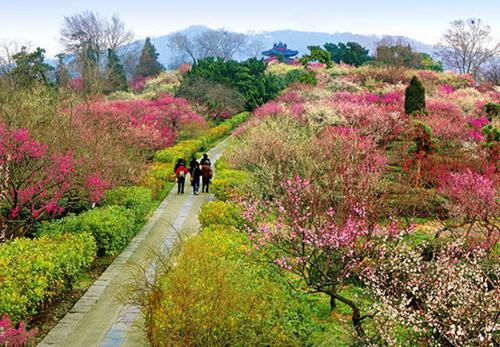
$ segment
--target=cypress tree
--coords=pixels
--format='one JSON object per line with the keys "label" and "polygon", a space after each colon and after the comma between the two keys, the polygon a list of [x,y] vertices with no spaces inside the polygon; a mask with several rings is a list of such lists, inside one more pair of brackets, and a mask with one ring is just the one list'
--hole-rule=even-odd
{"label": "cypress tree", "polygon": [[140,59],[139,63],[136,69],[135,76],[148,77],[152,77],[156,76],[165,69],[161,63],[159,63],[158,58],[159,54],[156,50],[155,46],[150,42],[150,38],[147,36],[145,43]]}
{"label": "cypress tree", "polygon": [[56,86],[59,87],[65,87],[69,85],[71,78],[68,70],[65,63],[64,64],[65,53],[61,53],[56,56],[58,59],[58,63],[56,69]]}
{"label": "cypress tree", "polygon": [[410,82],[410,85],[406,88],[405,95],[405,113],[409,115],[419,112],[425,112],[426,105],[425,102],[425,89],[420,80],[414,75]]}
{"label": "cypress tree", "polygon": [[127,90],[127,80],[123,65],[120,62],[115,50],[113,49],[108,49],[108,56],[106,68],[106,92],[108,93],[120,90]]}

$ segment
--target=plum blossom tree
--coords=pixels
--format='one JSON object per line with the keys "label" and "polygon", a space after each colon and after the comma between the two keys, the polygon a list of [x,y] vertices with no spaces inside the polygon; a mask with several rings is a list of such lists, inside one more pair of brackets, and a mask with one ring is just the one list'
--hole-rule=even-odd
{"label": "plum blossom tree", "polygon": [[[356,302],[342,295],[342,290],[349,278],[363,269],[365,264],[378,244],[397,239],[405,230],[399,228],[393,220],[388,227],[379,227],[375,222],[377,218],[376,207],[381,201],[378,196],[377,189],[386,160],[372,147],[373,143],[360,137],[354,130],[341,128],[333,131],[331,136],[324,135],[322,139],[328,144],[322,147],[323,151],[344,158],[346,162],[328,166],[327,177],[325,181],[307,179],[297,176],[282,183],[282,194],[274,196],[272,200],[255,200],[247,204],[244,215],[248,222],[248,232],[256,248],[263,248],[275,263],[303,279],[305,284],[314,291],[326,294],[330,297],[331,307],[335,308],[337,299],[352,308],[352,321],[358,336],[364,336],[362,322],[365,318]],[[325,189],[325,182],[330,189]]]}
{"label": "plum blossom tree", "polygon": [[485,250],[463,251],[463,243],[447,245],[429,254],[428,245],[415,248],[402,247],[387,249],[381,252],[382,256],[375,266],[367,268],[363,276],[371,291],[378,300],[377,309],[379,313],[380,322],[392,323],[392,327],[382,323],[377,325],[379,334],[386,343],[393,344],[394,328],[407,327],[416,334],[419,344],[447,346],[493,346],[499,343],[497,332],[499,328],[498,321],[500,309],[500,287],[498,263],[490,263],[492,267],[487,266]]}
{"label": "plum blossom tree", "polygon": [[34,223],[61,213],[64,208],[63,196],[69,187],[68,181],[74,170],[74,163],[71,153],[49,155],[48,146],[31,139],[27,129],[10,130],[0,124],[0,205],[1,209],[0,232],[0,242],[24,235],[29,232]]}

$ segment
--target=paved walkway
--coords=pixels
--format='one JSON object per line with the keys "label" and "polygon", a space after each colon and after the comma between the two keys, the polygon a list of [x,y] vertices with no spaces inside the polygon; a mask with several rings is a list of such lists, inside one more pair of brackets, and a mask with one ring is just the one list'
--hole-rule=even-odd
{"label": "paved walkway", "polygon": [[[59,322],[37,346],[67,346],[71,347],[110,346],[148,346],[149,344],[140,327],[142,318],[139,309],[135,306],[126,303],[126,284],[131,283],[134,271],[139,265],[152,273],[154,269],[150,263],[152,253],[172,248],[177,238],[178,233],[193,233],[198,231],[199,227],[197,216],[202,204],[212,199],[210,194],[194,196],[191,187],[186,184],[186,195],[177,195],[176,186],[160,205],[148,222],[127,247],[114,261],[65,316]],[[213,164],[221,156],[227,142],[222,142],[210,151],[209,155]]]}

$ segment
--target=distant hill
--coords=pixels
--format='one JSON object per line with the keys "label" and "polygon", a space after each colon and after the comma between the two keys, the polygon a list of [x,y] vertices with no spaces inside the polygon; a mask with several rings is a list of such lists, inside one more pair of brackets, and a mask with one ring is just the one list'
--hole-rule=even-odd
{"label": "distant hill", "polygon": [[[433,54],[433,46],[407,37],[384,35],[386,36],[353,34],[348,32],[339,33],[309,32],[291,30],[280,30],[278,31],[271,31],[259,33],[250,33],[246,34],[250,40],[258,40],[263,44],[263,48],[267,49],[272,48],[273,43],[281,41],[287,43],[289,48],[299,51],[299,56],[307,52],[307,46],[312,45],[322,45],[327,42],[335,43],[353,41],[358,42],[369,49],[372,55],[377,43],[383,38],[387,37],[395,39],[402,38],[405,42],[409,42],[417,51]],[[160,59],[161,63],[167,66],[173,61],[174,53],[167,45],[169,38],[173,33],[165,35],[151,38],[152,43],[155,45],[160,55]],[[183,30],[177,31],[192,37],[210,29],[207,26],[191,26]],[[144,40],[140,40],[134,44],[142,43]]]}

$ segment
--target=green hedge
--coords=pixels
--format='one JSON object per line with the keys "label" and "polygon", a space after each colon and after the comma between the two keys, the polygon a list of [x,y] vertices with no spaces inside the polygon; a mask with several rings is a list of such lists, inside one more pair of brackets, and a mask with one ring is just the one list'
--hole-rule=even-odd
{"label": "green hedge", "polygon": [[56,234],[62,234],[66,232],[77,233],[91,233],[95,238],[98,249],[98,254],[102,256],[113,255],[117,254],[126,247],[132,237],[137,233],[139,226],[135,218],[134,212],[122,206],[108,206],[97,208],[90,210],[78,215],[73,215],[51,223],[45,226],[43,233]]}
{"label": "green hedge", "polygon": [[244,228],[243,219],[241,215],[241,210],[237,204],[233,203],[226,202],[220,201],[212,201],[214,202],[209,202],[203,205],[200,212],[198,217],[202,228],[212,225],[233,226],[237,228]]}
{"label": "green hedge", "polygon": [[115,188],[106,192],[104,203],[107,205],[115,205],[124,207],[134,212],[135,218],[138,223],[144,222],[152,203],[152,193],[150,189],[144,187],[133,186],[129,187],[121,187]]}
{"label": "green hedge", "polygon": [[215,127],[210,129],[207,134],[196,139],[182,141],[173,146],[163,150],[159,151],[155,154],[155,160],[163,163],[175,165],[175,161],[180,158],[188,159],[197,153],[208,149],[212,145],[226,136],[240,124],[248,118],[248,113],[244,112],[234,116],[230,119]]}
{"label": "green hedge", "polygon": [[34,239],[20,238],[0,245],[0,315],[8,314],[13,321],[17,322],[28,319],[36,314],[41,304],[55,296],[65,289],[69,288],[82,271],[91,264],[96,254],[96,244],[94,238],[88,233],[80,234],[66,234],[53,237],[45,236]]}
{"label": "green hedge", "polygon": [[246,172],[241,170],[227,169],[220,169],[217,162],[216,167],[216,175],[213,181],[213,186],[212,190],[218,200],[225,201],[229,200],[234,194],[242,190],[244,186],[249,180],[249,174]]}

